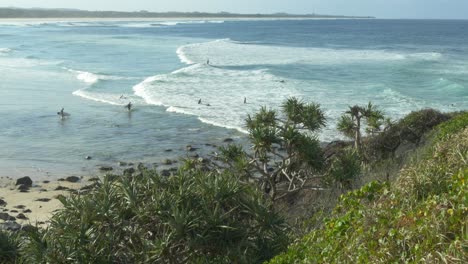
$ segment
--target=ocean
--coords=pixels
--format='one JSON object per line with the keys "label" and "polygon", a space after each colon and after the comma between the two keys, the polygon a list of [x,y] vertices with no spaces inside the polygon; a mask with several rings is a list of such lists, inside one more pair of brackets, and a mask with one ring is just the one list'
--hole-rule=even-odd
{"label": "ocean", "polygon": [[[232,138],[236,142],[245,142],[244,119],[262,106],[275,109],[288,97],[294,96],[321,104],[327,116],[327,127],[320,132],[319,139],[325,142],[343,138],[336,130],[336,121],[349,105],[374,103],[389,117],[395,120],[414,110],[431,107],[444,111],[466,110],[468,106],[468,21],[442,20],[329,19],[325,20],[242,20],[76,21],[0,22],[0,176],[32,176],[42,179],[96,173],[99,165],[116,165],[118,161],[151,163],[187,156],[186,146],[191,145],[206,155],[215,149],[204,144],[221,144],[225,138]],[[56,114],[62,107],[70,116],[62,120]],[[135,106],[130,113],[123,107],[130,102]]]}

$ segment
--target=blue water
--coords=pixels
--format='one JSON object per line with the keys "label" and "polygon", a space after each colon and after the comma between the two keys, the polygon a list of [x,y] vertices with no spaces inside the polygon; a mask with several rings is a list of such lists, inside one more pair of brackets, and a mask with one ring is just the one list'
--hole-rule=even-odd
{"label": "blue water", "polygon": [[[185,145],[200,147],[207,153],[213,151],[204,143],[219,144],[228,136],[240,141],[245,137],[243,123],[247,114],[255,112],[260,106],[275,108],[287,97],[295,96],[322,104],[328,118],[328,125],[318,137],[325,142],[342,137],[335,130],[336,120],[348,105],[375,102],[390,118],[397,119],[413,110],[431,107],[445,111],[466,110],[468,106],[468,21],[417,20],[281,20],[277,21],[188,21],[54,22],[0,22],[0,147],[0,176],[16,176],[33,175],[44,178],[94,173],[99,164],[115,165],[119,161],[140,161],[151,163],[186,155]],[[62,121],[55,113],[63,107],[71,116]],[[129,113],[123,106],[131,101],[135,109]],[[84,160],[84,156],[92,156],[93,160]],[[245,96],[248,104],[242,104]]]}

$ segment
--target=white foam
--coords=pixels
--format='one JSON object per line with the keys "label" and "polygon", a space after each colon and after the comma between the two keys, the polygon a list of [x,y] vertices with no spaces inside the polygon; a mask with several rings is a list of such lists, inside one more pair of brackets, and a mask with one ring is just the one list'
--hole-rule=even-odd
{"label": "white foam", "polygon": [[116,76],[110,75],[98,74],[90,72],[77,70],[69,69],[64,67],[63,69],[64,69],[74,74],[76,74],[76,78],[79,80],[84,82],[90,85],[92,85],[100,81],[101,80],[130,80],[135,79],[137,78],[130,77]]}
{"label": "white foam", "polygon": [[181,24],[196,24],[215,23],[223,23],[226,21],[222,20],[189,20],[185,21],[173,21],[155,22],[158,24],[166,26],[175,26]]}
{"label": "white foam", "polygon": [[89,84],[93,84],[99,81],[99,77],[95,74],[88,72],[83,72],[79,71],[77,77],[78,80],[84,81],[84,82]]}
{"label": "white foam", "polygon": [[8,48],[0,48],[0,55],[4,54],[8,54],[8,53],[12,52],[12,49]]}
{"label": "white foam", "polygon": [[84,89],[79,89],[81,90],[74,91],[72,94],[86,99],[102,103],[104,103],[112,105],[124,106],[128,104],[128,102],[132,102],[132,104],[137,105],[141,105],[146,103],[138,97],[131,95],[124,94],[125,98],[126,99],[120,99],[121,94],[103,93],[94,92]]}
{"label": "white foam", "polygon": [[[202,122],[222,127],[231,128],[245,132],[244,124],[246,116],[257,111],[260,106],[267,105],[273,105],[277,106],[286,98],[293,95],[299,95],[294,86],[293,81],[283,83],[276,77],[263,70],[246,71],[222,69],[202,64],[195,64],[168,74],[153,76],[134,86],[135,95],[140,96],[149,104],[166,106],[168,112],[173,112],[197,116]],[[242,103],[245,96],[247,100],[247,104]],[[198,99],[202,99],[202,103],[198,104]]]}
{"label": "white foam", "polygon": [[191,44],[180,47],[177,52],[181,61],[188,64],[199,63],[204,63],[209,58],[212,65],[225,66],[236,66],[257,65],[261,64],[270,65],[298,64],[303,63],[313,65],[362,63],[392,61],[400,61],[409,59],[430,60],[438,60],[443,56],[439,53],[415,53],[391,52],[383,50],[366,50],[315,48],[286,47],[248,44],[232,41],[228,39],[223,39],[209,42]]}

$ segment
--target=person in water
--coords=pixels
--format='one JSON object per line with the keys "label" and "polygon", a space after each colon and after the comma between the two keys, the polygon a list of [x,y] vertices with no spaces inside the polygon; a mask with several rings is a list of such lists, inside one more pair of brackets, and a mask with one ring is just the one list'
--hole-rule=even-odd
{"label": "person in water", "polygon": [[131,111],[132,105],[132,104],[130,101],[125,107],[129,110],[127,111]]}
{"label": "person in water", "polygon": [[201,104],[202,102],[201,98],[198,100],[198,104]]}
{"label": "person in water", "polygon": [[210,63],[209,59],[208,58],[206,64],[209,65]]}
{"label": "person in water", "polygon": [[247,103],[246,98],[245,96],[244,98],[244,104],[246,104]]}
{"label": "person in water", "polygon": [[64,113],[64,108],[63,108],[58,112],[56,113],[59,115],[61,119],[64,119],[66,115],[65,111]]}

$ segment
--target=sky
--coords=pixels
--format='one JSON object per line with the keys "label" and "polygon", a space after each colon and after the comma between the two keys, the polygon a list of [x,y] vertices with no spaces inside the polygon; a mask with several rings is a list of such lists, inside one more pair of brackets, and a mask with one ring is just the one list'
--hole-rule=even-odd
{"label": "sky", "polygon": [[219,12],[223,11],[235,13],[269,13],[284,12],[298,14],[307,14],[312,13],[334,15],[367,16],[374,16],[380,18],[425,18],[448,19],[468,19],[468,0],[168,0],[45,0],[0,0],[0,7],[7,7],[11,6],[28,8],[32,7],[53,8],[72,8],[92,10],[134,11],[145,10],[158,12],[173,11],[184,11]]}

